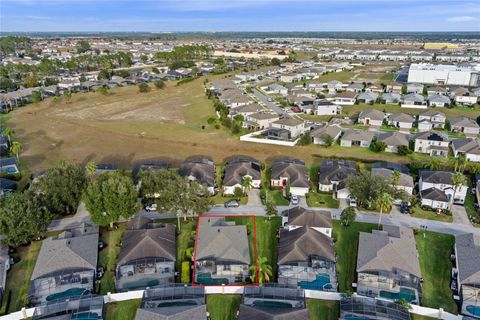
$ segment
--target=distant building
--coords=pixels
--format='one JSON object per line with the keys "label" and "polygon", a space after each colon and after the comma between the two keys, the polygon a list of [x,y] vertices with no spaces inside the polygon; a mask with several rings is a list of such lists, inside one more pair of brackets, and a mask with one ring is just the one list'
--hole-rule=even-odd
{"label": "distant building", "polygon": [[477,85],[479,79],[480,69],[480,65],[476,64],[470,65],[444,65],[440,64],[438,65],[423,63],[419,64],[411,64],[408,75],[408,82],[411,83],[435,84],[444,85],[473,86]]}

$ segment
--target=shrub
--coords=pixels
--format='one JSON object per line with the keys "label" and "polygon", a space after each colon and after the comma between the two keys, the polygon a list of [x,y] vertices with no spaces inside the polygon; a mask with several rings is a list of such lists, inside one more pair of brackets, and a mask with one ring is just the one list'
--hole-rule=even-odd
{"label": "shrub", "polygon": [[181,283],[190,283],[190,262],[188,261],[183,261],[181,267]]}
{"label": "shrub", "polygon": [[407,155],[412,153],[412,150],[407,146],[402,145],[398,147],[398,154],[401,155]]}
{"label": "shrub", "polygon": [[374,152],[382,152],[386,149],[387,145],[383,142],[379,141],[373,141],[370,146],[370,150]]}
{"label": "shrub", "polygon": [[209,117],[207,120],[207,124],[211,125],[211,124],[215,123],[216,119],[213,117]]}
{"label": "shrub", "polygon": [[165,84],[164,81],[160,80],[156,80],[155,82],[154,80],[154,84],[157,89],[160,89],[164,88]]}
{"label": "shrub", "polygon": [[139,92],[144,93],[149,91],[150,89],[149,85],[146,83],[140,83],[139,85],[138,83]]}
{"label": "shrub", "polygon": [[188,259],[192,260],[193,254],[193,252],[194,248],[192,247],[188,247],[185,252]]}

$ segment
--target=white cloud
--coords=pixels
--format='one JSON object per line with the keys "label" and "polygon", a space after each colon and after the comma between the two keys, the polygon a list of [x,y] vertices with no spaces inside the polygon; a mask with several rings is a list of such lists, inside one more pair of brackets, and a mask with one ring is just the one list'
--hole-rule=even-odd
{"label": "white cloud", "polygon": [[447,22],[460,22],[458,23],[467,22],[475,21],[478,19],[472,16],[455,16],[446,19]]}

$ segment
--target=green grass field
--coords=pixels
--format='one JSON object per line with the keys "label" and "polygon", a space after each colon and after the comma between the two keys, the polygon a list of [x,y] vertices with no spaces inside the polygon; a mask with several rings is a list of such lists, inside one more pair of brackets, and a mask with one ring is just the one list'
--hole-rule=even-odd
{"label": "green grass field", "polygon": [[423,210],[421,207],[417,206],[411,209],[413,210],[410,212],[410,216],[417,218],[433,220],[441,221],[446,222],[452,222],[453,220],[453,216],[451,215],[441,214],[437,214],[436,212],[428,210]]}
{"label": "green grass field", "polygon": [[339,305],[339,301],[331,301],[312,299],[307,299],[307,306],[310,315],[310,319],[315,320],[337,320],[340,314]]}
{"label": "green grass field", "polygon": [[358,250],[358,246],[359,232],[371,232],[371,230],[376,229],[376,225],[372,224],[354,222],[347,227],[343,227],[337,219],[333,223],[333,236],[336,240],[335,249],[337,256],[337,262],[336,266],[338,275],[339,292],[352,292],[352,288],[351,284],[354,282],[356,271],[356,262]]}
{"label": "green grass field", "polygon": [[241,302],[242,296],[240,295],[208,295],[206,301],[207,299],[207,310],[210,314],[210,320],[230,320],[236,318],[236,314],[239,308]]}
{"label": "green grass field", "polygon": [[114,303],[109,303],[105,305],[105,320],[134,320],[137,310],[140,306],[142,300],[130,300]]}
{"label": "green grass field", "polygon": [[99,265],[104,267],[105,273],[101,281],[100,285],[99,294],[105,295],[109,292],[114,293],[115,291],[115,273],[116,263],[120,250],[121,246],[120,246],[123,233],[126,227],[126,223],[121,223],[123,224],[118,224],[118,229],[110,230],[104,226],[100,230],[100,238],[104,243],[107,246],[100,251],[99,252]]}
{"label": "green grass field", "polygon": [[456,314],[458,313],[457,307],[453,299],[453,294],[449,287],[450,283],[452,264],[450,260],[450,255],[452,252],[455,240],[454,236],[431,232],[419,231],[415,237],[419,254],[420,267],[424,281],[422,289],[422,305],[433,308],[443,308],[445,311]]}
{"label": "green grass field", "polygon": [[306,198],[308,206],[312,207],[329,208],[339,208],[339,201],[335,199],[333,199],[331,194],[322,193],[318,193],[313,191],[311,191],[307,194],[307,198]]}

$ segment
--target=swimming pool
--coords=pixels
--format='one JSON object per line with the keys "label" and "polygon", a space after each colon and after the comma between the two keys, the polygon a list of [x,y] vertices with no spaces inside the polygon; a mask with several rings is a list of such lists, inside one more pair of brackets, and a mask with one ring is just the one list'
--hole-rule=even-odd
{"label": "swimming pool", "polygon": [[349,320],[371,320],[371,318],[363,316],[348,315],[344,317],[344,319]]}
{"label": "swimming pool", "polygon": [[466,306],[466,311],[475,316],[480,317],[480,306],[479,306],[470,305]]}
{"label": "swimming pool", "polygon": [[143,289],[143,288],[156,286],[160,284],[160,281],[157,279],[140,279],[140,280],[127,283],[124,285],[124,289],[131,290]]}
{"label": "swimming pool", "polygon": [[86,320],[94,320],[101,319],[101,316],[96,313],[92,312],[82,312],[80,313],[72,314],[71,319]]}
{"label": "swimming pool", "polygon": [[386,299],[394,300],[404,300],[408,302],[411,302],[416,300],[416,295],[414,290],[407,288],[401,287],[399,293],[395,293],[381,290],[380,289],[379,296]]}
{"label": "swimming pool", "polygon": [[173,301],[163,302],[158,304],[157,307],[165,307],[182,306],[190,306],[199,304],[196,301],[192,300],[182,300],[180,301]]}
{"label": "swimming pool", "polygon": [[5,170],[6,173],[9,174],[14,174],[18,172],[16,168],[12,167],[7,167]]}
{"label": "swimming pool", "polygon": [[292,307],[291,303],[288,303],[280,301],[262,300],[257,300],[253,302],[253,305],[257,307],[277,308],[292,308]]}
{"label": "swimming pool", "polygon": [[197,279],[196,282],[200,284],[210,285],[214,285],[229,284],[229,280],[226,278],[212,278],[210,273],[200,273],[197,275]]}
{"label": "swimming pool", "polygon": [[81,288],[72,288],[65,291],[47,296],[46,299],[48,301],[63,300],[68,299],[74,297],[78,297],[83,295],[87,295],[91,292],[87,289]]}
{"label": "swimming pool", "polygon": [[303,289],[318,290],[323,290],[321,291],[332,289],[332,285],[331,282],[330,277],[328,274],[324,273],[325,274],[319,274],[317,275],[315,280],[311,281],[299,281],[297,286]]}

